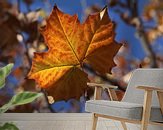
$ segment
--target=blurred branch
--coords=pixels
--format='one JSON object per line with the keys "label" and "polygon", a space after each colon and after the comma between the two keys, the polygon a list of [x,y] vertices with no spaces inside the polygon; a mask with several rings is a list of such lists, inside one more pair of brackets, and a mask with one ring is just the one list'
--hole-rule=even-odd
{"label": "blurred branch", "polygon": [[138,1],[136,0],[127,0],[126,3],[121,3],[120,1],[116,0],[117,1],[111,0],[110,1],[110,3],[108,0],[108,5],[112,7],[116,7],[117,6],[121,7],[121,9],[124,9],[130,12],[129,15],[126,16],[126,14],[118,8],[119,9],[115,9],[116,11],[116,13],[120,14],[121,17],[123,21],[127,24],[136,28],[137,29],[137,33],[140,38],[143,41],[141,42],[147,55],[150,59],[150,67],[153,68],[157,68],[158,66],[156,60],[157,62],[156,56],[153,50],[151,44],[150,46],[150,41],[148,39],[147,35],[145,31],[145,27],[143,25],[143,20],[142,22],[141,18],[138,13],[139,9],[138,11]]}
{"label": "blurred branch", "polygon": [[47,104],[50,111],[50,112],[55,113],[55,112],[50,103],[49,102],[48,97],[46,93],[42,88],[41,90],[43,93]]}
{"label": "blurred branch", "polygon": [[25,54],[27,57],[28,62],[31,67],[32,64],[31,59],[28,52],[28,48],[27,43],[23,44],[25,45],[25,50],[26,48]]}
{"label": "blurred branch", "polygon": [[90,73],[101,78],[103,81],[108,82],[108,83],[119,87],[117,88],[123,91],[126,91],[126,87],[120,85],[120,84],[117,79],[109,77],[105,75],[102,75],[93,70],[91,67],[86,64],[83,65],[84,70],[88,71],[88,73]]}
{"label": "blurred branch", "polygon": [[143,21],[142,23],[141,19],[139,19],[140,23],[140,26],[138,30],[137,29],[138,34],[142,41],[142,44],[146,53],[149,57],[150,59],[150,61],[151,65],[150,63],[151,68],[157,68],[158,66],[156,61],[157,61],[156,55],[155,54],[151,46],[147,36],[144,30],[146,29],[143,27]]}
{"label": "blurred branch", "polygon": [[20,0],[17,0],[17,3],[18,13],[20,13]]}
{"label": "blurred branch", "polygon": [[157,60],[163,63],[163,57],[159,57],[158,55]]}

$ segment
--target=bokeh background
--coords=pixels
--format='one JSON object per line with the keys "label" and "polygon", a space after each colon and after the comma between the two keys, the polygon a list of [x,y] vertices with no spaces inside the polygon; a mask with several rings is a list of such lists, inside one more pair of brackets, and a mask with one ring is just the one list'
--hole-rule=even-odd
{"label": "bokeh background", "polygon": [[[35,91],[37,92],[42,91],[36,83],[32,80],[27,79],[27,75],[30,69],[34,51],[41,52],[48,50],[42,36],[39,31],[40,27],[46,25],[45,21],[55,4],[64,12],[72,15],[77,14],[82,24],[90,13],[94,13],[99,11],[107,5],[110,18],[115,22],[116,26],[115,30],[116,32],[116,40],[124,45],[120,50],[114,59],[117,65],[117,66],[112,69],[112,75],[109,74],[103,75],[98,74],[88,66],[84,66],[89,75],[89,77],[92,81],[102,83],[108,83],[119,87],[116,92],[120,101],[123,96],[132,70],[142,67],[143,68],[163,68],[163,4],[162,0],[1,0],[0,3],[0,68],[11,62],[15,64],[12,74],[7,79],[6,85],[0,92],[0,106],[6,103],[15,93],[23,91]],[[85,101],[91,99],[93,95],[93,88],[90,88],[80,99],[80,101],[72,99],[66,102],[64,101],[56,102],[52,104],[49,103],[49,99],[45,96],[35,102],[23,106],[19,106],[8,111],[9,112],[85,112],[84,107]],[[109,99],[108,94],[105,90],[103,94],[103,99]]]}

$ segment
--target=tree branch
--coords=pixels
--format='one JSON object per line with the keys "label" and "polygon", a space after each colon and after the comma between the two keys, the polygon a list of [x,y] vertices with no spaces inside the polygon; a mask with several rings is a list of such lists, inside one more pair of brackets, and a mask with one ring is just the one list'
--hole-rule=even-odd
{"label": "tree branch", "polygon": [[93,74],[94,76],[98,76],[99,77],[104,81],[116,86],[118,86],[118,90],[119,89],[123,91],[126,91],[126,87],[120,85],[120,84],[117,79],[107,77],[106,75],[102,75],[93,70],[89,65],[85,64],[83,64],[83,66],[84,70],[88,72],[89,73]]}
{"label": "tree branch", "polygon": [[[153,68],[157,68],[158,66],[156,61],[157,61],[156,55],[155,54],[151,46],[146,34],[144,30],[144,27],[142,26],[142,22],[140,26],[140,27],[137,31],[139,36],[142,41],[142,44],[147,55],[148,57],[149,55],[150,60],[150,64],[151,62],[150,67]],[[140,19],[139,21],[141,21]]]}
{"label": "tree branch", "polygon": [[[146,33],[145,31],[145,27],[143,26],[143,22],[140,17],[138,13],[138,1],[134,0],[130,1],[131,0],[127,0],[126,3],[127,7],[123,8],[121,5],[121,8],[126,9],[130,12],[131,15],[128,17],[124,19],[122,18],[125,23],[131,26],[132,26],[136,27],[138,35],[140,38],[142,42],[141,43],[143,46],[145,52],[150,59],[150,67],[152,68],[156,68],[158,67],[157,63],[157,59],[155,53],[152,48],[152,46],[151,46]],[[137,22],[133,24],[134,21],[132,21],[136,18],[137,18]],[[119,16],[123,16],[123,11],[122,13],[118,12],[121,15]]]}

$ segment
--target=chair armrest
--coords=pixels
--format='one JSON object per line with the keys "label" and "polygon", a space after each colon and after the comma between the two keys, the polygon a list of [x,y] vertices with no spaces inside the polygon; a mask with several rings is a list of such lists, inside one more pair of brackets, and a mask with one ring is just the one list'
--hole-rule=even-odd
{"label": "chair armrest", "polygon": [[155,87],[143,86],[138,86],[137,89],[142,89],[146,91],[156,91],[163,92],[163,88]]}
{"label": "chair armrest", "polygon": [[117,89],[119,87],[117,86],[105,84],[93,83],[89,83],[88,81],[87,85],[93,87],[100,87],[104,89],[106,88],[107,89]]}
{"label": "chair armrest", "polygon": [[117,102],[118,98],[117,97],[114,89],[117,89],[119,87],[115,86],[106,84],[92,83],[87,83],[88,86],[95,87],[94,99],[96,100],[100,100],[101,98],[102,89],[107,89],[111,100],[116,100]]}

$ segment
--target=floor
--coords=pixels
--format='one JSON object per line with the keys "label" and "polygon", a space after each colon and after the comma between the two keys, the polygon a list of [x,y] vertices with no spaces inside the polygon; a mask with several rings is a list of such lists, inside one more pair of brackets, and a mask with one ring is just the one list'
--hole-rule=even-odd
{"label": "floor", "polygon": [[[87,113],[75,113],[71,114],[67,113],[59,113],[55,114],[47,113],[28,113],[30,114],[25,113],[21,114],[17,113],[7,113],[0,115],[0,124],[4,123],[5,122],[12,122],[16,124],[20,130],[91,130],[91,114]],[[123,130],[121,125],[120,123],[115,121],[102,118],[99,118],[98,127],[97,125],[97,130]],[[133,128],[129,128],[129,130],[133,130]],[[134,126],[137,127],[139,126]],[[140,129],[139,127],[138,129]]]}

